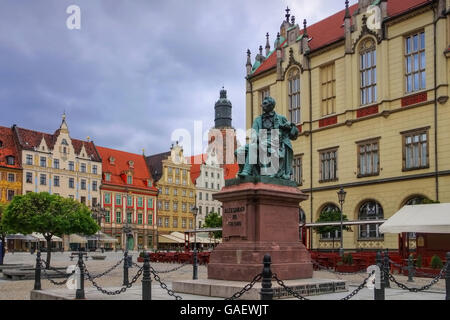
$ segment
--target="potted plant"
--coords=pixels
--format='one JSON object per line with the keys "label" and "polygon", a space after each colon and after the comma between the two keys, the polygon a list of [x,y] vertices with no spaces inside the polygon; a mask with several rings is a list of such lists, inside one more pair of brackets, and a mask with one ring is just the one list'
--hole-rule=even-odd
{"label": "potted plant", "polygon": [[[439,275],[443,267],[443,263],[441,258],[439,256],[435,255],[431,258],[429,267],[423,267],[421,261],[421,267],[419,267],[418,263],[417,266],[416,271],[420,273],[415,275],[417,276],[422,277],[433,277]],[[420,274],[423,273],[425,274]]]}
{"label": "potted plant", "polygon": [[353,257],[351,253],[347,254],[344,254],[342,258],[342,261],[338,262],[336,266],[336,271],[341,272],[351,273],[360,271],[360,270],[359,266],[354,264],[353,259]]}

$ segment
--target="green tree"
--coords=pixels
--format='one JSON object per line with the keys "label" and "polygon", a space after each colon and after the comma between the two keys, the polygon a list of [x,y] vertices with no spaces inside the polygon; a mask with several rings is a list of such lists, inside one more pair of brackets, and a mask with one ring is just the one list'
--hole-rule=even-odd
{"label": "green tree", "polygon": [[[7,207],[3,204],[0,204],[0,239],[2,246],[2,261],[5,256],[6,246],[6,233],[7,235],[6,228],[3,226],[2,221],[2,216],[6,208]],[[4,262],[0,263],[3,264],[3,263]]]}
{"label": "green tree", "polygon": [[44,192],[42,193],[31,193],[14,197],[4,213],[3,220],[3,224],[9,232],[14,233],[30,234],[33,232],[42,233],[47,242],[47,259],[46,264],[48,269],[50,267],[51,251],[51,240],[54,235],[59,236],[67,235],[75,233],[87,235],[95,234],[99,229],[97,223],[92,219],[90,210],[84,205],[72,199],[62,197]]}
{"label": "green tree", "polygon": [[[327,210],[320,213],[319,219],[315,223],[341,222],[341,214],[340,210]],[[314,231],[321,235],[325,235],[329,233],[331,234],[333,243],[333,252],[334,248],[335,237],[336,231],[340,231],[340,225],[333,226],[329,226],[323,225],[325,226],[321,226],[313,227]],[[351,227],[343,225],[343,231],[351,231]],[[348,221],[347,216],[343,213],[343,221]]]}
{"label": "green tree", "polygon": [[[206,216],[204,226],[206,228],[222,228],[222,217],[216,212],[211,212]],[[215,231],[217,232],[213,232],[214,239],[215,238],[221,238],[222,236],[222,231]]]}

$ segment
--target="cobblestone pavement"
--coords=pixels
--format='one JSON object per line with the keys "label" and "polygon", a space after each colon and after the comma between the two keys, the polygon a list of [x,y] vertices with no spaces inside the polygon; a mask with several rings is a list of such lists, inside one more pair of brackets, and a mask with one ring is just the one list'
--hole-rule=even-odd
{"label": "cobblestone pavement", "polygon": [[[30,292],[33,288],[34,280],[15,281],[3,280],[1,276],[0,281],[0,300],[29,300],[30,296]],[[113,266],[123,257],[123,252],[110,252],[103,254],[107,256],[106,260],[92,260],[90,257],[85,263],[90,273],[94,275],[101,273]],[[366,276],[365,274],[345,275],[340,275],[325,271],[314,271],[314,278],[331,279],[337,279],[347,281],[350,290],[361,284]],[[105,288],[118,287],[122,286],[123,276],[123,265],[121,265],[107,275],[95,280],[99,285]],[[174,272],[164,274],[160,274],[161,280],[170,286],[172,281],[177,280],[188,280],[192,279],[192,265],[187,265]],[[34,265],[36,256],[29,253],[18,253],[12,254],[8,253],[5,258],[5,264],[27,264]],[[64,267],[76,264],[76,259],[70,262],[70,252],[63,253],[52,253],[52,258],[51,263],[52,267]],[[433,279],[425,278],[414,278],[414,282],[407,282],[407,276],[395,275],[395,278],[400,282],[410,287],[420,287],[429,283]],[[445,280],[441,280],[429,290],[432,293],[437,293],[436,298],[445,293]],[[170,270],[178,265],[176,264],[158,263],[152,263],[152,267],[158,271]],[[64,288],[55,286],[45,279],[42,279],[42,290]],[[207,267],[200,265],[198,271],[198,275],[199,279],[207,279]],[[410,299],[427,299],[426,293],[412,293],[404,297],[412,297]],[[135,266],[129,270],[129,279],[131,280],[138,270]],[[368,289],[363,289],[368,292],[362,294],[361,298],[364,296],[370,299],[371,295]],[[133,257],[133,262],[136,262],[138,252],[129,252]],[[89,281],[85,281],[85,287],[89,288],[93,286]],[[327,295],[329,299],[338,299],[338,296]],[[391,289],[399,289],[396,285],[391,282]],[[41,258],[45,260],[47,254],[43,253]],[[139,279],[136,284],[141,285],[141,279]],[[89,256],[101,253],[88,253]],[[340,293],[339,297],[347,295],[344,293]],[[312,299],[322,299],[317,296]],[[62,279],[54,279],[58,282]],[[153,286],[157,283],[153,281]],[[328,299],[324,295],[323,299]]]}

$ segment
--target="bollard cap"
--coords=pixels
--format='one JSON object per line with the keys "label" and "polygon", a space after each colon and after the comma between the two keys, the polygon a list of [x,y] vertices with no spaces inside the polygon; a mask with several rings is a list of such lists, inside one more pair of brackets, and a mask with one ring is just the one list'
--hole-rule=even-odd
{"label": "bollard cap", "polygon": [[263,261],[265,263],[271,263],[271,256],[269,254],[265,254]]}

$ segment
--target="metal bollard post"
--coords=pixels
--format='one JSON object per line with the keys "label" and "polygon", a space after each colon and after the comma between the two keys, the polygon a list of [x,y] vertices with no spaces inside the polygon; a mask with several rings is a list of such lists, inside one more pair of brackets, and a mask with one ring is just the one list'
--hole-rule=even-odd
{"label": "metal bollard post", "polygon": [[411,254],[408,258],[408,282],[414,282],[413,278],[414,274],[414,266],[413,257]]}
{"label": "metal bollard post", "polygon": [[150,254],[146,252],[144,255],[143,275],[142,284],[142,300],[151,300],[151,287],[150,266]]}
{"label": "metal bollard post", "polygon": [[374,288],[374,296],[375,300],[385,300],[385,295],[384,280],[383,263],[382,256],[380,251],[378,251],[376,255],[376,265],[379,267],[380,271],[380,282],[381,288],[379,289]]}
{"label": "metal bollard post", "polygon": [[263,265],[264,264],[263,268],[262,277],[262,288],[260,293],[261,297],[261,300],[273,300],[273,296],[274,294],[272,286],[272,279],[271,262],[271,258],[269,254],[264,255]]}
{"label": "metal bollard post", "polygon": [[446,263],[447,265],[445,275],[446,293],[446,300],[450,300],[450,252],[447,252],[446,257]]}
{"label": "metal bollard post", "polygon": [[197,280],[198,278],[198,264],[197,249],[195,244],[193,255],[193,280]]}
{"label": "metal bollard post", "polygon": [[384,278],[385,282],[384,283],[384,287],[386,288],[390,288],[390,284],[389,277],[386,275],[390,273],[390,269],[389,256],[388,249],[385,249],[384,256],[384,261],[383,259],[384,265],[384,272],[385,270]]}
{"label": "metal bollard post", "polygon": [[41,254],[40,250],[38,250],[36,258],[35,276],[34,289],[35,290],[42,290],[41,285]]}
{"label": "metal bollard post", "polygon": [[127,286],[129,284],[128,267],[129,269],[128,251],[125,251],[124,254],[124,259],[123,276],[123,286]]}
{"label": "metal bollard post", "polygon": [[85,299],[84,284],[84,276],[83,257],[83,252],[81,251],[79,251],[78,256],[78,266],[80,270],[80,289],[79,287],[76,291],[76,299]]}

